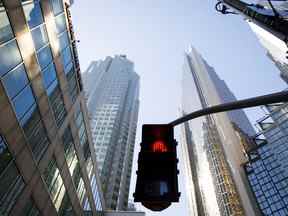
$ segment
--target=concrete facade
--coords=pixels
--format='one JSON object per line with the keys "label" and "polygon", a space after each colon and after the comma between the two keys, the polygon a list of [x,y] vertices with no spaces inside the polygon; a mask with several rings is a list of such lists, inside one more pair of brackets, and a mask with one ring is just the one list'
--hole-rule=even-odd
{"label": "concrete facade", "polygon": [[107,208],[114,210],[127,210],[134,149],[138,116],[139,104],[139,77],[134,70],[134,64],[123,55],[118,55],[114,57],[108,57],[102,61],[92,62],[86,71],[83,75],[85,92],[90,119],[95,150],[97,154],[98,167],[100,174]]}

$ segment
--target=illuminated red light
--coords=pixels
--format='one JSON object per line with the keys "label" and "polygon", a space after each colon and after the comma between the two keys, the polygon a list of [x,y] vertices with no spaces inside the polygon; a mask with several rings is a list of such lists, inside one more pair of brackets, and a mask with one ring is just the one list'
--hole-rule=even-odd
{"label": "illuminated red light", "polygon": [[159,153],[167,152],[168,150],[164,142],[162,141],[158,141],[160,140],[156,141],[152,144],[152,152],[161,152]]}

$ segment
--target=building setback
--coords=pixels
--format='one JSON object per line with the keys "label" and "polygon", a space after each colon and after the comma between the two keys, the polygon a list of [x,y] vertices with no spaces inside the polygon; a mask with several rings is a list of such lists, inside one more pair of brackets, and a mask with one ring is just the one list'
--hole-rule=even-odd
{"label": "building setback", "polygon": [[139,77],[134,71],[134,64],[123,55],[117,55],[114,57],[108,57],[103,61],[92,62],[86,71],[83,75],[85,91],[89,113],[93,139],[97,157],[98,167],[105,197],[106,205],[108,209],[117,210],[126,210],[128,205],[128,200],[132,165],[136,132],[139,106]]}
{"label": "building setback", "polygon": [[268,216],[277,215],[288,215],[288,181],[287,183],[288,175],[288,144],[287,146],[288,138],[288,104],[281,104],[276,104],[267,106],[268,114],[258,121],[259,133],[254,138],[256,146],[255,148],[248,152],[249,158],[249,162],[244,166],[252,189],[256,198],[258,204],[263,214]]}
{"label": "building setback", "polygon": [[[210,115],[192,120],[182,125],[182,147],[185,161],[184,161],[187,173],[186,182],[188,182],[189,189],[188,193],[191,212],[195,215],[247,215],[251,216],[256,215],[254,207],[254,199],[245,179],[245,174],[240,164],[247,162],[243,152],[246,145],[241,137],[247,134],[251,135],[255,133],[244,112],[240,110],[231,112]],[[183,71],[183,81],[182,110],[183,114],[214,105],[235,100],[236,99],[223,80],[220,79],[212,67],[211,68],[193,47],[185,55],[185,61]],[[207,169],[208,163],[211,170]]]}
{"label": "building setback", "polygon": [[83,94],[80,70],[68,1],[56,0],[28,1],[11,0],[0,0],[0,132],[0,215],[39,215],[43,216],[64,215],[84,215],[84,212],[89,211],[95,215],[103,215],[104,202],[99,181],[94,150],[88,121],[87,110]]}

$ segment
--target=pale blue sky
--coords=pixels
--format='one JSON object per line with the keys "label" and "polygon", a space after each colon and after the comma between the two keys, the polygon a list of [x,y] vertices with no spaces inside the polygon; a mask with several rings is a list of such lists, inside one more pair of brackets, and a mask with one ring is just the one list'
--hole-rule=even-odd
{"label": "pale blue sky", "polygon": [[[269,93],[286,87],[279,77],[279,72],[266,56],[256,37],[243,19],[239,16],[226,16],[218,14],[214,9],[215,0],[129,0],[104,0],[100,1],[76,0],[72,8],[72,16],[77,37],[80,41],[78,48],[82,71],[86,69],[90,61],[101,59],[108,55],[124,54],[135,63],[135,69],[141,78],[139,124],[136,145],[139,145],[141,124],[146,123],[166,123],[172,120],[177,116],[178,108],[180,104],[181,80],[183,60],[183,54],[190,44],[194,46],[227,84],[239,99]],[[180,177],[182,195],[180,204],[175,204],[167,210],[157,214],[147,211],[146,216],[161,215],[169,216],[180,215],[188,215],[185,199],[185,188],[183,188],[183,177]],[[249,116],[253,121],[259,117],[259,113],[249,110]],[[135,178],[135,166],[132,177]],[[134,191],[134,183],[130,189]],[[137,146],[136,150],[137,156],[139,148]]]}

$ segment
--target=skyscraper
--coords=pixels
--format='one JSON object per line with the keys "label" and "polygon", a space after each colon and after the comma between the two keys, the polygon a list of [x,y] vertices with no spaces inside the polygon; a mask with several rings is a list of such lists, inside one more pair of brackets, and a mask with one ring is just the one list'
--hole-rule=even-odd
{"label": "skyscraper", "polygon": [[82,85],[80,70],[68,1],[56,0],[28,1],[12,0],[0,0],[0,144],[0,215],[84,215],[84,211],[89,211],[96,215],[102,215],[103,205],[103,198],[101,188],[97,187],[98,179],[95,156],[87,115],[87,110],[82,91]]}
{"label": "skyscraper", "polygon": [[[280,77],[288,84],[288,52],[287,35],[283,35],[272,28],[268,28],[260,22],[258,22],[253,19],[247,18],[246,20],[251,29],[256,35],[258,37],[259,41],[266,51],[268,57],[275,65],[280,71]],[[266,0],[259,0],[258,2],[258,8],[253,8],[260,13],[266,14],[270,14],[270,16],[275,16],[275,11],[280,14],[281,18],[287,20],[288,16],[287,10],[288,10],[288,1],[271,1],[270,3]],[[272,9],[270,4],[273,4],[274,12]],[[260,8],[261,5],[264,8]]]}
{"label": "skyscraper", "polygon": [[271,32],[257,24],[249,20],[247,20],[248,23],[253,32],[255,33],[259,40],[261,44],[265,49],[267,53],[267,57],[272,61],[279,70],[280,72],[280,76],[287,84],[288,82],[288,48],[287,43],[276,36]]}
{"label": "skyscraper", "polygon": [[288,122],[288,104],[280,103],[266,106],[268,113],[258,121],[258,125],[259,131],[254,138],[256,145],[256,147],[248,152],[249,158],[249,162],[244,166],[249,180],[250,185],[253,191],[263,215],[271,216],[274,215],[288,215],[288,168],[287,170],[288,162],[288,147],[287,143],[288,139],[288,132],[287,128]]}
{"label": "skyscraper", "polygon": [[[210,115],[193,120],[183,124],[182,131],[182,147],[185,160],[187,174],[186,179],[190,188],[188,192],[191,212],[195,215],[255,215],[254,203],[255,201],[245,179],[244,171],[241,167],[242,163],[247,162],[243,152],[246,146],[238,133],[251,135],[255,133],[244,112],[240,110],[231,112]],[[223,80],[221,80],[215,72],[198,53],[193,47],[185,55],[185,61],[183,71],[183,81],[182,110],[183,114],[207,107],[236,99]]]}
{"label": "skyscraper", "polygon": [[92,135],[97,156],[97,160],[107,208],[115,210],[127,210],[133,156],[139,107],[139,77],[134,71],[134,64],[123,55],[118,55],[114,57],[108,57],[103,61],[92,62],[86,71],[83,76],[88,108],[89,112],[92,131]]}

